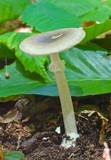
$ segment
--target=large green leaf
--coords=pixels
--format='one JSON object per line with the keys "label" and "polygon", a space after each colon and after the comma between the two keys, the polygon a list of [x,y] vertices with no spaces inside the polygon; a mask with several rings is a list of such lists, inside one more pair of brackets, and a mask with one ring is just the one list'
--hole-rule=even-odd
{"label": "large green leaf", "polygon": [[101,0],[91,0],[93,1],[85,0],[84,1],[78,0],[64,0],[60,1],[52,0],[51,1],[47,0],[38,0],[37,3],[30,5],[26,8],[22,16],[22,21],[42,32],[52,30],[61,28],[74,27],[80,27],[82,22],[87,21],[98,21],[103,23],[105,21],[110,18],[111,13],[109,5],[100,1]]}
{"label": "large green leaf", "polygon": [[[87,45],[79,46],[79,48],[74,48],[68,51],[67,51],[63,54],[61,54],[61,58],[66,60],[66,74],[71,93],[74,96],[80,96],[91,95],[107,93],[111,92],[111,56],[107,56],[107,52],[104,50],[103,50],[97,46],[92,44],[93,45]],[[49,84],[42,87],[38,90],[37,89],[37,94],[50,95],[56,96],[57,94],[56,85],[53,81],[53,84]]]}
{"label": "large green leaf", "polygon": [[20,62],[17,61],[10,65],[8,65],[8,71],[10,75],[10,78],[8,79],[5,78],[5,68],[1,70],[0,71],[0,98],[6,97],[14,95],[29,94],[33,92],[33,90],[35,90],[36,88],[36,90],[40,87],[44,85],[43,83],[43,79],[37,74],[33,74],[26,72]]}
{"label": "large green leaf", "polygon": [[80,20],[74,15],[73,15],[62,8],[60,8],[50,3],[50,2],[48,3],[44,1],[40,2],[42,3],[31,4],[33,5],[28,6],[26,10],[24,12],[22,16],[22,21],[42,32],[57,29],[62,28],[75,27],[79,27],[80,25]]}
{"label": "large green leaf", "polygon": [[[111,57],[107,56],[107,52],[99,47],[93,44],[89,45],[90,44],[86,45],[82,45],[60,54],[61,58],[65,60],[66,62],[66,72],[65,72],[72,96],[80,96],[91,95],[107,93],[111,92]],[[8,70],[10,73],[10,77],[9,79],[5,79],[4,75],[5,73],[5,69],[0,71],[0,88],[1,86],[0,94],[0,98],[7,97],[12,95],[27,94],[36,94],[54,96],[58,96],[58,93],[56,84],[53,73],[48,72],[48,74],[51,78],[53,80],[45,84],[38,74],[32,74],[25,71],[24,70],[23,66],[18,62],[17,62],[10,65],[8,66]]]}
{"label": "large green leaf", "polygon": [[[56,0],[51,0],[51,1],[50,3],[55,5],[61,8],[63,8],[69,12],[70,12],[78,16],[82,16],[87,14],[89,13],[96,8],[97,8],[100,3],[100,0],[91,0],[93,1],[85,0],[84,1],[78,0],[66,0],[58,1],[58,4]],[[48,3],[49,2],[48,0],[44,0],[46,2]],[[42,2],[43,0],[40,0],[37,2]]]}
{"label": "large green leaf", "polygon": [[33,57],[27,54],[26,54],[19,49],[19,45],[22,40],[27,37],[33,34],[29,33],[17,33],[11,32],[13,33],[7,33],[0,36],[0,45],[2,45],[3,43],[4,46],[0,52],[1,52],[7,48],[12,51],[14,51],[17,58],[18,59],[21,61],[25,68],[27,70],[31,72],[33,72],[37,73],[43,77],[44,79],[44,80],[48,81],[50,80],[47,74],[45,68],[46,63],[47,65],[48,60],[47,56],[42,57],[38,57],[34,56]]}
{"label": "large green leaf", "polygon": [[0,0],[0,23],[4,22],[5,21],[14,19],[18,17],[19,15],[20,17],[20,15],[23,11],[27,4],[30,3],[30,0],[21,0],[23,1],[19,0]]}
{"label": "large green leaf", "polygon": [[[90,0],[92,1],[86,0],[83,1],[79,0],[64,0],[56,2],[58,1],[56,0],[51,0],[50,3],[58,7],[63,8],[67,11],[74,14],[78,16],[81,16],[88,13],[94,9],[97,8],[100,3],[100,0]],[[37,2],[40,3],[44,0],[38,0]],[[45,0],[43,1],[47,3],[49,2],[49,0]]]}
{"label": "large green leaf", "polygon": [[88,13],[82,16],[81,15],[81,20],[82,22],[87,21],[92,21],[90,20],[94,21],[97,21],[101,23],[102,23],[108,19],[109,19],[109,18],[111,14],[111,7],[110,9],[107,5],[103,5],[101,1],[101,5],[100,3],[98,4],[99,6],[95,8],[95,9]]}
{"label": "large green leaf", "polygon": [[[111,14],[111,10],[108,4],[106,3],[108,2],[103,2],[99,0],[90,0],[92,1],[86,0],[83,1],[79,0],[67,0],[69,1],[65,0],[59,1],[58,4],[56,0],[51,0],[51,3],[58,7],[63,8],[70,13],[74,14],[72,15],[77,15],[82,22],[85,21],[96,21],[103,22],[108,19]],[[48,3],[49,2],[48,0],[44,0],[44,1]],[[41,2],[43,0],[38,0]]]}

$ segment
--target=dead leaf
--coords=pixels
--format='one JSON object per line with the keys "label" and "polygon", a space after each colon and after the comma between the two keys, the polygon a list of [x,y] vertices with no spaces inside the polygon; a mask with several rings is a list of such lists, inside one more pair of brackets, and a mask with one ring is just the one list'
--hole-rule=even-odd
{"label": "dead leaf", "polygon": [[18,114],[18,113],[17,109],[14,109],[10,111],[5,114],[6,115],[0,116],[0,123],[9,123],[16,119],[16,118]]}

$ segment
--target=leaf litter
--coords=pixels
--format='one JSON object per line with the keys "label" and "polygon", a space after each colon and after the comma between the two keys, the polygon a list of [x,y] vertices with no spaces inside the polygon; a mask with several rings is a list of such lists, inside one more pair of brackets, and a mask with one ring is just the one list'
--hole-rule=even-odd
{"label": "leaf litter", "polygon": [[[4,106],[11,104],[13,107],[6,113],[2,115],[2,110],[0,106],[1,111],[0,116],[3,117],[9,114],[13,115],[11,118],[11,121],[7,121],[7,123],[2,123],[3,121],[0,122],[0,143],[3,148],[5,152],[16,150],[22,151],[25,155],[25,160],[79,160],[77,159],[84,160],[109,160],[110,155],[111,141],[111,123],[110,119],[108,115],[110,108],[110,94],[107,95],[93,96],[78,98],[73,97],[73,103],[75,106],[75,111],[77,123],[78,130],[80,137],[76,141],[76,146],[65,149],[60,145],[62,141],[64,132],[64,128],[60,104],[59,99],[55,97],[36,96],[34,102],[32,97],[23,97],[16,100],[13,104],[9,101],[4,103]],[[13,109],[17,111],[18,116],[11,114],[11,110],[13,113]],[[60,133],[57,133],[56,130],[58,128],[60,129]]]}

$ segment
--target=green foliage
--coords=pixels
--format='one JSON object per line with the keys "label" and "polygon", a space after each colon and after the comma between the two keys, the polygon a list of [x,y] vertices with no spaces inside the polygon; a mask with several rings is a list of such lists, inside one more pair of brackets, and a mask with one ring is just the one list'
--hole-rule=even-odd
{"label": "green foliage", "polygon": [[[46,3],[43,1],[40,3],[33,4],[29,6],[28,6],[26,10],[24,12],[22,16],[23,23],[24,22],[25,22],[29,25],[36,28],[38,30],[42,32],[57,29],[67,27],[79,27],[80,25],[80,20],[74,15],[73,17],[72,14],[68,12],[62,8],[59,8],[54,5],[50,3]],[[30,17],[29,15],[30,12]]]}
{"label": "green foliage", "polygon": [[8,97],[12,95],[13,95],[30,94],[34,92],[33,90],[36,90],[44,85],[43,83],[43,79],[39,76],[41,75],[35,74],[31,74],[33,73],[27,72],[25,71],[22,64],[18,61],[13,63],[8,66],[8,70],[10,74],[10,78],[8,79],[5,78],[5,68],[1,70],[0,71],[0,87],[1,85],[0,95],[1,99],[3,97]]}
{"label": "green foliage", "polygon": [[[104,2],[100,0],[83,0],[85,1],[77,0],[64,0],[60,1],[52,0],[38,0],[37,3],[32,4],[27,0],[18,1],[6,0],[2,1],[0,0],[0,13],[4,12],[1,20],[0,18],[0,22],[4,22],[4,21],[18,18],[20,15],[22,18],[22,23],[25,23],[34,28],[36,32],[40,31],[40,32],[62,28],[73,27],[80,27],[84,21],[99,21],[99,24],[95,24],[88,27],[83,27],[86,33],[86,37],[84,39],[81,44],[65,52],[60,54],[61,58],[65,60],[66,64],[66,74],[71,93],[74,96],[80,96],[100,94],[107,93],[111,92],[111,64],[110,47],[105,45],[111,43],[102,43],[103,45],[98,44],[99,40],[94,38],[102,33],[111,30],[111,19],[109,19],[111,12],[111,0]],[[0,98],[23,94],[37,94],[53,96],[57,96],[58,93],[54,76],[51,72],[48,71],[48,66],[50,62],[48,56],[40,57],[42,56],[37,57],[28,55],[23,52],[19,49],[19,45],[21,41],[27,37],[32,35],[34,33],[26,33],[8,32],[7,33],[0,35],[0,58],[14,58],[11,64],[7,66],[8,70],[10,74],[10,78],[6,80],[5,76],[6,67],[0,70],[0,84],[1,88],[0,93]],[[2,10],[6,4],[7,5],[6,9]],[[89,41],[94,40],[91,42]],[[99,45],[102,47],[97,46]]]}
{"label": "green foliage", "polygon": [[[71,95],[77,96],[81,96],[98,94],[107,93],[111,91],[111,77],[110,73],[111,63],[111,57],[108,57],[106,51],[95,45],[91,44],[92,45],[84,45],[80,46],[77,48],[72,48],[71,50],[67,51],[63,54],[61,54],[61,58],[66,60],[66,74],[69,86],[71,91]],[[50,97],[52,95],[57,95],[56,85],[53,81],[53,84],[50,84],[46,85],[40,89],[39,89],[38,93],[41,94],[45,94],[43,95],[50,93]]]}
{"label": "green foliage", "polygon": [[[75,1],[71,0],[67,0],[69,1],[65,0],[59,1],[58,4],[56,0],[51,0],[50,3],[51,3],[57,6],[58,7],[63,8],[69,12],[73,13],[71,14],[76,14],[78,16],[82,16],[89,13],[96,8],[99,7],[100,1],[101,0],[91,0],[93,1],[85,0],[84,1],[78,0],[73,0]],[[49,1],[47,0],[44,1],[48,3]],[[42,0],[39,0],[39,2],[42,2]]]}
{"label": "green foliage", "polygon": [[[81,19],[82,23],[84,21],[89,21],[91,20],[96,21],[103,22],[108,19],[111,14],[110,9],[110,8],[106,2],[102,2],[101,0],[90,0],[92,1],[86,0],[83,1],[79,0],[73,0],[75,1],[71,0],[65,0],[59,1],[57,4],[56,0],[51,0],[51,2],[49,3],[51,3],[66,10],[72,14],[75,15],[77,15],[79,19]],[[46,3],[50,2],[47,0],[45,0]],[[39,2],[42,2],[42,0],[39,0]]]}
{"label": "green foliage", "polygon": [[85,21],[96,21],[103,22],[108,19],[111,14],[110,8],[107,4],[102,2],[99,0],[91,0],[93,1],[85,0],[84,1],[78,0],[64,0],[56,2],[56,0],[50,0],[52,1],[46,0],[40,0],[35,4],[31,5],[27,7],[22,16],[22,21],[42,32],[56,29],[61,28],[73,27],[77,27],[81,26],[81,23]]}
{"label": "green foliage", "polygon": [[1,23],[8,20],[12,20],[16,18],[21,15],[21,14],[26,6],[30,1],[31,0],[21,0],[23,1],[19,0],[14,0],[16,1],[12,0],[0,0],[0,23]]}
{"label": "green foliage", "polygon": [[86,36],[83,41],[84,42],[86,42],[93,39],[99,35],[109,30],[111,30],[111,19],[109,19],[103,23],[97,24],[95,24],[89,27],[84,28],[85,32],[86,32]]}
{"label": "green foliage", "polygon": [[13,151],[11,152],[10,152],[6,154],[5,154],[4,158],[5,156],[5,160],[24,160],[24,154],[21,152],[17,151]]}
{"label": "green foliage", "polygon": [[[111,62],[111,57],[107,57],[107,51],[104,50],[97,46],[93,44],[89,45],[82,45],[65,52],[60,54],[61,58],[61,59],[65,59],[66,63],[66,74],[68,82],[71,92],[72,95],[77,96],[81,96],[94,94],[98,94],[107,93],[111,91],[111,78],[110,74]],[[37,94],[53,96],[58,96],[58,93],[55,80],[52,73],[51,72],[47,72],[48,76],[50,77],[51,81],[46,83],[43,82],[43,79],[45,79],[45,75],[41,78],[39,74],[34,74],[25,71],[22,65],[19,61],[17,61],[7,67],[10,73],[10,77],[9,79],[5,79],[4,75],[5,73],[5,69],[1,70],[0,75],[0,84],[1,88],[0,93],[0,97],[7,97],[12,95],[27,94]]]}
{"label": "green foliage", "polygon": [[111,0],[107,0],[105,3],[109,6],[111,7]]}
{"label": "green foliage", "polygon": [[39,74],[43,77],[44,77],[48,82],[49,78],[46,73],[45,68],[46,63],[47,65],[48,58],[44,56],[45,57],[36,57],[35,55],[35,57],[25,54],[19,49],[19,45],[22,40],[28,36],[32,35],[30,34],[32,33],[17,33],[11,32],[13,33],[7,33],[0,36],[0,43],[3,44],[4,44],[4,49],[3,47],[4,51],[6,49],[5,46],[9,49],[10,49],[10,52],[9,53],[14,50],[15,50],[15,55],[21,62],[24,66],[26,71],[34,72]]}

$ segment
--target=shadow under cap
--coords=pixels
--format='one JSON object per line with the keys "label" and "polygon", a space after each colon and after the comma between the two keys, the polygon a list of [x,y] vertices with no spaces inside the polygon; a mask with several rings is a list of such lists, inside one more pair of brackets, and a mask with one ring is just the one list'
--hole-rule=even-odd
{"label": "shadow under cap", "polygon": [[76,45],[85,37],[85,33],[83,29],[79,28],[64,28],[66,29],[62,29],[46,32],[42,33],[31,36],[22,41],[20,45],[20,49],[27,53],[27,54],[34,55],[46,55],[61,52],[67,50],[72,47]]}

